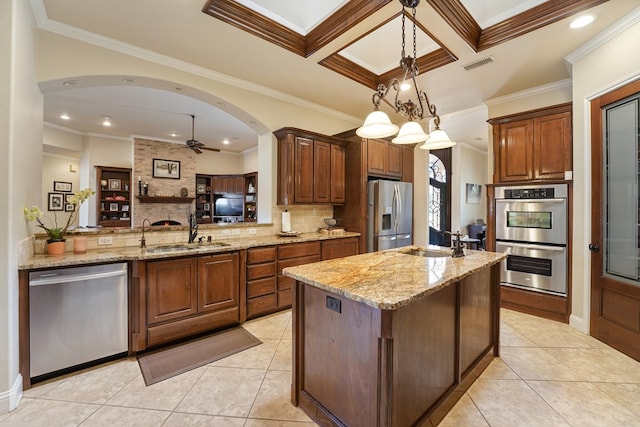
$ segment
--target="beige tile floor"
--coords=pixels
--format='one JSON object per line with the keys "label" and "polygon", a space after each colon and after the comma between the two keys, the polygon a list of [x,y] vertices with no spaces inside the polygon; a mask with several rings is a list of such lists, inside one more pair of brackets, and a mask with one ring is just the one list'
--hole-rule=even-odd
{"label": "beige tile floor", "polygon": [[[264,344],[146,388],[135,358],[118,361],[35,386],[26,392],[18,408],[9,414],[0,415],[0,427],[11,426],[161,426],[165,427],[202,426],[289,427],[315,425],[305,414],[290,404],[291,358],[291,315],[289,311],[245,323],[245,328],[262,340]],[[502,310],[501,335],[501,354],[469,389],[440,425],[445,426],[640,426],[640,364],[594,339],[563,324],[507,310]]]}

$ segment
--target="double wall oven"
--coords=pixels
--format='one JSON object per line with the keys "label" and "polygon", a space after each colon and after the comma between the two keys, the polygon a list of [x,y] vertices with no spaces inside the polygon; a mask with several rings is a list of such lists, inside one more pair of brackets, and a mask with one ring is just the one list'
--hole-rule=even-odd
{"label": "double wall oven", "polygon": [[565,184],[513,187],[495,187],[496,240],[496,251],[509,255],[501,268],[501,285],[564,296],[567,294],[568,232],[568,186]]}

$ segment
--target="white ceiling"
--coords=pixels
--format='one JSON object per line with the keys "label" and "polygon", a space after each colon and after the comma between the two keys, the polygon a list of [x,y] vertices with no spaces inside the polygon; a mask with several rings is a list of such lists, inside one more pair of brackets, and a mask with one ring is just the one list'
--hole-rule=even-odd
{"label": "white ceiling", "polygon": [[[397,65],[400,58],[400,24],[389,24],[387,29],[345,49],[354,41],[400,12],[401,5],[395,0],[306,59],[203,13],[204,0],[109,0],[31,0],[42,29],[76,37],[85,33],[87,41],[110,39],[109,47],[125,50],[132,46],[170,57],[340,112],[355,118],[364,118],[371,109],[372,90],[318,64],[324,57],[340,51],[375,70]],[[612,0],[585,11],[596,16],[594,23],[580,30],[570,30],[568,18],[476,54],[424,0],[417,8],[417,18],[435,38],[457,57],[458,61],[420,75],[418,82],[437,106],[444,128],[454,140],[486,149],[488,134],[486,100],[541,86],[563,81],[571,76],[563,58],[639,5],[635,0]],[[191,137],[190,113],[197,115],[195,138],[209,146],[232,152],[241,152],[257,144],[256,123],[245,113],[215,97],[182,92],[176,87],[161,87],[137,77],[132,81],[122,79],[130,76],[115,76],[105,79],[78,77],[76,86],[65,86],[60,82],[42,82],[41,87],[45,95],[45,121],[84,133],[111,135],[125,137],[136,135],[181,142]],[[338,0],[236,0],[276,20],[306,32],[346,2]],[[502,19],[537,4],[541,0],[462,0],[481,27],[492,24],[497,15]],[[489,56],[494,63],[469,71],[464,70],[464,65]],[[113,126],[108,129],[100,125],[102,115],[112,116]],[[418,41],[419,52],[430,42],[420,34]],[[72,119],[65,122],[57,117],[63,112],[70,114]],[[224,139],[229,139],[230,145],[221,145]],[[400,123],[403,117],[391,115]],[[174,138],[169,135],[172,131],[179,135]]]}

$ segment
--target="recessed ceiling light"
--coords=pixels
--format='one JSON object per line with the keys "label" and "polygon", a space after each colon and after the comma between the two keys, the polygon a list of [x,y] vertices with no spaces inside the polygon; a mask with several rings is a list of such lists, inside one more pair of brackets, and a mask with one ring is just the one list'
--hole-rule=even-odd
{"label": "recessed ceiling light", "polygon": [[178,92],[182,92],[183,90],[183,88],[181,87],[175,87],[174,90]]}
{"label": "recessed ceiling light", "polygon": [[68,80],[63,82],[63,86],[67,87],[71,87],[77,85],[78,83],[78,81],[76,80]]}
{"label": "recessed ceiling light", "polygon": [[595,17],[592,15],[583,15],[573,20],[570,25],[570,28],[575,29],[583,27],[589,24],[594,21]]}
{"label": "recessed ceiling light", "polygon": [[230,142],[226,139],[222,141],[224,142],[223,143],[224,145],[228,145],[229,143]]}
{"label": "recessed ceiling light", "polygon": [[60,115],[59,118],[63,120],[69,120],[70,118],[70,116],[68,114],[64,113]]}
{"label": "recessed ceiling light", "polygon": [[179,135],[175,132],[171,132],[170,135],[172,137],[176,137]]}
{"label": "recessed ceiling light", "polygon": [[130,77],[127,77],[122,79],[122,82],[127,83],[131,83],[135,82],[135,79]]}
{"label": "recessed ceiling light", "polygon": [[107,116],[103,116],[103,118],[102,125],[106,127],[110,127],[112,125],[111,121],[111,117]]}

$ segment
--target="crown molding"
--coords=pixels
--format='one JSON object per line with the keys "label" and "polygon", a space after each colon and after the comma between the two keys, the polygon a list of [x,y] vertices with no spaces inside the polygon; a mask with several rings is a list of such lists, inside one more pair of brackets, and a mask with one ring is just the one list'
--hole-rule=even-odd
{"label": "crown molding", "polygon": [[572,65],[585,57],[604,45],[617,36],[623,33],[633,26],[640,22],[640,6],[627,14],[600,33],[590,40],[569,54],[564,58],[570,70]]}
{"label": "crown molding", "polygon": [[492,106],[523,99],[536,95],[557,91],[558,90],[572,87],[572,81],[570,77],[562,80],[520,91],[507,95],[489,99],[485,101],[485,105]]}

